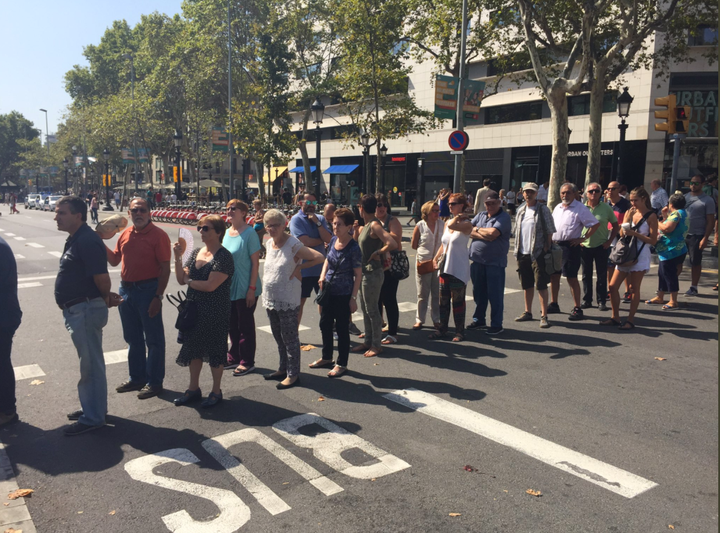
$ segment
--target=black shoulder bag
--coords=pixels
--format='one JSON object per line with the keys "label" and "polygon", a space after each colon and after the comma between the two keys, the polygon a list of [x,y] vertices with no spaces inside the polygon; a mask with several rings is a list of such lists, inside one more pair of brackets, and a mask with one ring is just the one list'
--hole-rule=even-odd
{"label": "black shoulder bag", "polygon": [[329,280],[324,281],[322,289],[320,290],[315,299],[316,304],[322,307],[328,304],[330,299],[330,288],[333,280],[335,276],[343,262],[347,253],[341,252],[342,257],[341,257],[340,261],[335,268]]}
{"label": "black shoulder bag", "polygon": [[176,297],[168,293],[166,296],[168,300],[178,311],[178,316],[176,320],[175,326],[178,332],[177,342],[181,344],[185,341],[187,334],[194,329],[197,323],[198,315],[197,302],[187,299],[186,293],[179,290]]}

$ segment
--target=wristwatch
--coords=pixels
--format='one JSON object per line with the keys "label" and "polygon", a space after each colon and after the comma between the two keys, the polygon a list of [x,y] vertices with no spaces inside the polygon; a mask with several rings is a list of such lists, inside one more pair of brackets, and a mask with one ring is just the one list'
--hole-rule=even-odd
{"label": "wristwatch", "polygon": [[357,300],[357,296],[351,296],[352,301],[353,300]]}
{"label": "wristwatch", "polygon": [[322,224],[318,219],[318,222],[316,222],[316,226],[319,227],[323,226],[322,225]]}

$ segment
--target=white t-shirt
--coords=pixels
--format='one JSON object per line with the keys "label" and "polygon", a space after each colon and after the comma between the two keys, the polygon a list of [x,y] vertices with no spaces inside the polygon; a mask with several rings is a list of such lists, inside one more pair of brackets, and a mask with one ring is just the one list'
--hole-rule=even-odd
{"label": "white t-shirt", "polygon": [[508,191],[506,194],[507,204],[511,205],[515,205],[516,193],[512,191]]}
{"label": "white t-shirt", "polygon": [[536,221],[535,216],[537,207],[537,203],[535,206],[527,206],[524,215],[521,225],[521,231],[520,254],[532,255],[532,238],[535,232]]}
{"label": "white t-shirt", "polygon": [[544,185],[540,185],[537,194],[537,200],[547,202],[548,196],[548,190]]}

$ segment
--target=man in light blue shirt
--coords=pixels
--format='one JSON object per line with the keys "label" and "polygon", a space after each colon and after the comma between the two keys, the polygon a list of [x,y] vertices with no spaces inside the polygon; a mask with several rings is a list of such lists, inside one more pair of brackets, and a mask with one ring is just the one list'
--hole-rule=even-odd
{"label": "man in light blue shirt", "polygon": [[[324,217],[315,213],[318,203],[314,194],[308,192],[300,202],[301,210],[290,219],[290,233],[304,245],[326,255],[325,245],[331,241],[332,234]],[[314,290],[317,295],[319,291],[319,279],[323,264],[302,270],[301,305],[298,318],[298,325],[300,324],[305,303]]]}
{"label": "man in light blue shirt", "polygon": [[661,183],[659,179],[656,179],[651,182],[651,187],[652,191],[651,196],[651,206],[655,213],[659,215],[663,208],[668,205],[668,195],[664,188],[662,188]]}

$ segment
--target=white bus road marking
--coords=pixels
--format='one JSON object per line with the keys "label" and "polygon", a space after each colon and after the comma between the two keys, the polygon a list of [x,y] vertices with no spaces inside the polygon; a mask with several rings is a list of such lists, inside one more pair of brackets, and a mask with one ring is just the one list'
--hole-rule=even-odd
{"label": "white bus road marking", "polygon": [[[257,327],[257,329],[267,333],[272,334],[271,325],[266,325],[268,326],[261,326]],[[302,331],[309,330],[312,328],[303,325],[299,325],[298,331]]]}
{"label": "white bus road marking", "polygon": [[128,352],[127,348],[110,352],[105,352],[104,355],[105,365],[118,363],[127,362],[127,358]]}
{"label": "white bus road marking", "polygon": [[19,289],[29,288],[38,287],[42,286],[42,283],[36,282],[30,282],[28,283],[19,283],[17,287]]}
{"label": "white bus road marking", "polygon": [[13,368],[15,375],[15,380],[18,381],[33,378],[44,376],[46,375],[42,370],[39,365],[35,364],[20,366]]}
{"label": "white bus road marking", "polygon": [[29,243],[27,243],[26,246],[29,246],[35,248],[44,248],[44,246],[40,244],[31,242]]}
{"label": "white bus road marking", "polygon": [[385,398],[432,417],[457,426],[523,453],[541,461],[627,498],[632,498],[658,485],[631,473],[521,430],[435,396],[416,389],[405,389],[384,395]]}
{"label": "white bus road marking", "polygon": [[53,256],[58,258],[62,257],[63,253],[64,252],[53,251],[51,251],[47,253]]}
{"label": "white bus road marking", "polygon": [[22,241],[23,241],[27,240],[23,237],[21,237],[17,236],[19,237],[14,237],[15,240]]}

